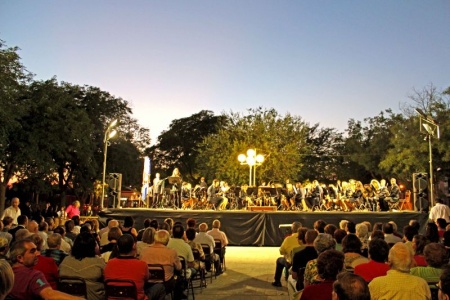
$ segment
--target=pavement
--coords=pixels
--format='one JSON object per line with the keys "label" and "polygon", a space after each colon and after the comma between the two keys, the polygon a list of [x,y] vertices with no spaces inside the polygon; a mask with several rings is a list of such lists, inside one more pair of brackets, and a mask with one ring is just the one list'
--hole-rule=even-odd
{"label": "pavement", "polygon": [[[267,299],[288,300],[289,298],[285,280],[281,279],[283,287],[278,288],[271,285],[274,276],[276,259],[280,256],[279,251],[279,247],[255,247],[227,246],[225,258],[226,271],[211,282],[208,276],[207,281],[207,287],[202,289],[198,288],[194,288],[196,300],[219,300],[223,299],[244,300],[251,300],[255,299],[262,300]],[[189,293],[189,299],[193,298]]]}

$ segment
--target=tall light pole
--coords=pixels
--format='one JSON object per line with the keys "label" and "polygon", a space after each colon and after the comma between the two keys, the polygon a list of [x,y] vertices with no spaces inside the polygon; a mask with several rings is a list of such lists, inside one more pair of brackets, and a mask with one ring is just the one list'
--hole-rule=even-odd
{"label": "tall light pole", "polygon": [[104,155],[102,181],[102,192],[100,204],[100,210],[103,210],[104,205],[105,187],[106,172],[107,152],[107,147],[110,145],[109,140],[117,134],[117,132],[114,128],[117,124],[117,119],[114,119],[109,125],[105,132],[104,138],[103,143],[104,141]]}
{"label": "tall light pole", "polygon": [[428,140],[429,148],[429,163],[430,185],[430,205],[434,207],[434,192],[433,173],[432,150],[432,138],[435,137],[439,140],[440,136],[439,123],[430,116],[425,114],[420,108],[416,108],[416,112],[418,112],[420,116],[420,131],[425,130],[427,135],[426,138]]}
{"label": "tall light pole", "polygon": [[[256,150],[252,149],[248,149],[247,151],[247,155],[243,154],[239,154],[238,159],[238,160],[241,164],[242,165],[248,165],[249,167],[249,186],[256,186],[256,166],[258,166],[262,164],[264,160],[264,156],[261,154],[256,155]],[[252,173],[252,169],[253,167],[253,171]]]}

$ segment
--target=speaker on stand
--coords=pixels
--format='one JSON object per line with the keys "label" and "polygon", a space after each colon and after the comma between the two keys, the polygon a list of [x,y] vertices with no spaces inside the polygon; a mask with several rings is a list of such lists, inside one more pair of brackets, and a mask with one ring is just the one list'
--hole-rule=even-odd
{"label": "speaker on stand", "polygon": [[414,205],[414,209],[417,211],[424,212],[428,212],[429,208],[429,192],[428,185],[429,185],[428,174],[426,173],[414,173],[413,176],[413,189]]}

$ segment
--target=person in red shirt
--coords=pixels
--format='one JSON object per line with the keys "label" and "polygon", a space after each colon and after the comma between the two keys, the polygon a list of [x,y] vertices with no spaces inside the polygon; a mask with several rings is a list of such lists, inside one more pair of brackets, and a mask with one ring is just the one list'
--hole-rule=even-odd
{"label": "person in red shirt", "polygon": [[37,247],[39,254],[37,257],[37,264],[32,268],[35,270],[41,271],[52,288],[56,290],[57,288],[57,283],[59,278],[59,274],[58,267],[54,259],[50,257],[42,256],[40,253],[42,249],[43,241],[42,237],[38,234],[33,234],[30,238],[34,243]]}
{"label": "person in red shirt", "polygon": [[39,253],[36,246],[31,239],[24,239],[18,241],[12,246],[10,254],[14,276],[14,284],[13,288],[8,295],[8,299],[34,299],[39,297],[43,299],[76,300],[83,299],[81,298],[72,296],[53,289],[46,280],[44,274],[41,272],[32,268],[36,264]]}
{"label": "person in red shirt", "polygon": [[151,299],[165,299],[165,289],[163,285],[160,285],[158,289],[149,291],[149,297],[145,296],[144,286],[149,278],[149,272],[147,263],[141,260],[136,259],[136,244],[132,235],[124,234],[118,239],[117,244],[119,256],[109,260],[104,270],[104,274],[105,280],[112,279],[126,279],[134,281],[136,285],[138,293],[138,300]]}
{"label": "person in red shirt", "polygon": [[318,275],[323,280],[317,283],[306,286],[303,291],[300,300],[332,300],[333,283],[336,279],[337,275],[343,270],[344,266],[344,254],[341,252],[333,249],[322,252],[317,259],[317,265]]}
{"label": "person in red shirt", "polygon": [[370,282],[373,278],[381,276],[385,276],[390,268],[386,262],[388,258],[389,251],[389,247],[387,243],[382,239],[377,238],[370,241],[369,246],[369,255],[370,261],[359,265],[355,266],[354,270],[354,274],[360,275],[366,282]]}

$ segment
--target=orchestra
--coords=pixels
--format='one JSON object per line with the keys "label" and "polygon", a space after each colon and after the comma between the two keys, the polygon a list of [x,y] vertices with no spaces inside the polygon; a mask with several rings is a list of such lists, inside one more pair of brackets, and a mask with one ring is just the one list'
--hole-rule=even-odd
{"label": "orchestra", "polygon": [[315,180],[302,183],[298,181],[293,184],[290,180],[286,178],[284,186],[275,181],[263,182],[260,186],[254,187],[244,184],[240,186],[231,185],[227,182],[215,178],[208,187],[205,177],[201,177],[199,182],[194,185],[182,180],[179,170],[175,168],[171,176],[162,180],[158,172],[153,180],[152,193],[152,208],[169,208],[191,210],[218,210],[222,211],[240,209],[245,210],[252,206],[276,206],[276,210],[293,211],[340,211],[344,212],[359,211],[388,211],[397,207],[400,197],[400,190],[395,178],[391,178],[388,186],[385,179],[378,180],[374,179],[369,183],[364,184],[360,181],[352,179],[345,181],[338,180],[334,183],[327,184],[321,183]]}

